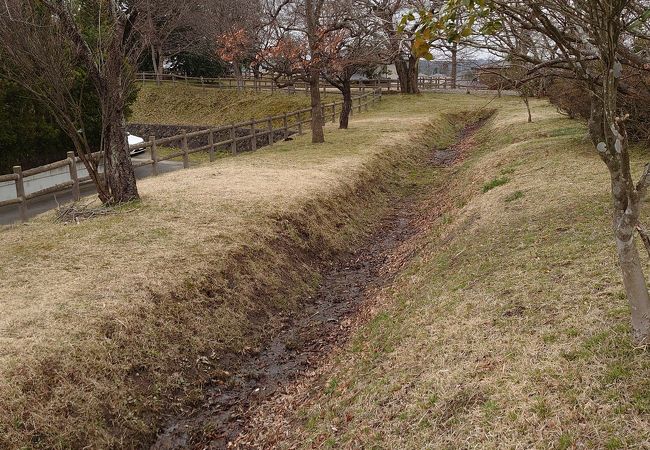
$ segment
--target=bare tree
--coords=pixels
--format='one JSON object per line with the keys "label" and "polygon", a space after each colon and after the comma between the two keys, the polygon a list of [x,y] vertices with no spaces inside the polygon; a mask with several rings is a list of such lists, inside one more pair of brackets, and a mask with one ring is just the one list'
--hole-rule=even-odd
{"label": "bare tree", "polygon": [[163,73],[166,60],[178,54],[191,49],[195,46],[201,44],[201,38],[205,36],[206,30],[200,28],[207,27],[205,3],[201,0],[150,0],[147,5],[146,12],[146,22],[143,30],[149,43],[150,56],[156,77],[157,84],[161,83]]}
{"label": "bare tree", "polygon": [[[424,52],[414,47],[416,34],[421,25],[422,14],[413,14],[414,10],[429,13],[442,3],[438,1],[422,0],[358,0],[368,16],[374,18],[382,32],[387,52],[384,56],[386,60],[394,64],[400,84],[400,92],[408,94],[419,93],[418,80],[420,55]],[[426,42],[417,43],[428,45],[437,40],[438,33],[431,33]]]}
{"label": "bare tree", "polygon": [[[125,111],[129,97],[134,93],[134,68],[147,42],[143,37],[144,20],[147,16],[147,4],[145,0],[126,3],[115,0],[91,0],[79,3],[62,0],[4,0],[0,6],[0,69],[6,76],[26,89],[49,108],[58,123],[71,139],[78,154],[96,185],[102,203],[111,204],[129,201],[138,198],[135,174],[131,163],[125,128]],[[102,118],[100,157],[95,156],[84,131],[82,95],[77,91],[79,86],[96,91]],[[103,164],[103,175],[99,170]]]}
{"label": "bare tree", "polygon": [[[650,176],[650,163],[635,180],[631,169],[626,125],[629,115],[618,103],[619,93],[639,89],[623,78],[624,70],[647,71],[650,66],[642,43],[648,40],[649,3],[641,0],[525,0],[494,0],[490,3],[460,0],[450,0],[448,9],[472,7],[481,12],[473,17],[485,17],[484,6],[489,5],[493,14],[488,20],[501,26],[501,32],[495,34],[501,45],[507,47],[510,56],[529,65],[528,76],[541,73],[574,78],[584,84],[591,97],[589,133],[596,151],[607,167],[610,175],[613,206],[612,226],[624,284],[631,310],[631,318],[634,340],[640,344],[650,344],[650,297],[635,241],[635,235],[638,231],[646,241],[650,242],[640,223],[641,205],[646,197]],[[496,48],[488,42],[487,48]]]}
{"label": "bare tree", "polygon": [[262,20],[262,11],[260,2],[256,0],[249,1],[237,0],[217,0],[210,7],[212,17],[219,17],[218,23],[212,25],[212,32],[216,45],[217,55],[232,66],[233,73],[238,82],[238,89],[243,89],[243,76],[242,69],[246,64],[257,73],[257,66],[256,55],[260,53],[262,45],[264,30],[264,24]]}
{"label": "bare tree", "polygon": [[332,38],[332,42],[326,47],[322,72],[323,77],[340,91],[343,97],[343,105],[339,120],[339,129],[348,129],[349,117],[352,108],[352,102],[351,81],[353,76],[358,73],[369,72],[375,72],[377,68],[382,62],[383,41],[377,38],[376,30],[361,20],[357,20]]}
{"label": "bare tree", "polygon": [[306,44],[307,54],[303,62],[304,70],[302,77],[309,83],[311,100],[311,113],[312,143],[324,143],[323,117],[320,87],[320,79],[323,66],[325,46],[331,33],[335,33],[345,27],[351,14],[351,1],[347,0],[268,0],[266,6],[266,14],[269,25],[275,29],[276,35],[276,43],[289,42],[300,42]]}

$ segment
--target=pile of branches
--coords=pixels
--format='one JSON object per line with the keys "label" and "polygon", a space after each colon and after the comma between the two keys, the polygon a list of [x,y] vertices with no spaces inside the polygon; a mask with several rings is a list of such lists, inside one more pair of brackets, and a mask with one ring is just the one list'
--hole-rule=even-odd
{"label": "pile of branches", "polygon": [[69,224],[73,223],[78,224],[82,221],[105,216],[121,214],[121,213],[133,211],[135,209],[129,210],[117,209],[94,203],[85,204],[79,203],[73,203],[63,206],[59,206],[56,210],[56,216],[55,221],[60,223]]}

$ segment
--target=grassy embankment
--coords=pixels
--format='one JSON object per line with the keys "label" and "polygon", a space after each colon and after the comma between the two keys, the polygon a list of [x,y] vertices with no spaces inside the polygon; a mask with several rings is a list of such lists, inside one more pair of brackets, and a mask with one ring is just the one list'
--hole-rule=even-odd
{"label": "grassy embankment", "polygon": [[[450,178],[443,169],[432,186],[448,184],[448,197],[440,201],[452,205],[421,244],[421,251],[393,285],[384,291],[372,320],[354,335],[349,345],[339,351],[315,382],[295,389],[291,395],[267,406],[267,412],[296,408],[259,436],[286,436],[278,446],[353,448],[650,448],[650,352],[631,346],[628,307],[621,284],[610,227],[609,174],[586,138],[586,126],[558,115],[550,106],[535,102],[533,124],[525,124],[525,113],[519,105],[503,105],[479,136],[480,147]],[[637,173],[645,156],[635,155]]]}
{"label": "grassy embankment", "polygon": [[[131,123],[142,123],[182,125],[209,125],[216,126],[248,121],[252,118],[260,119],[310,107],[310,97],[301,93],[291,94],[263,92],[211,89],[167,83],[160,86],[147,84],[141,88],[137,99],[132,108]],[[340,95],[326,94],[326,100],[341,99]]]}
{"label": "grassy embankment", "polygon": [[377,109],[354,120],[346,132],[327,127],[327,144],[312,146],[307,135],[252,153],[138,182],[143,201],[123,208],[122,214],[97,218],[74,225],[55,223],[50,212],[25,225],[0,228],[3,250],[0,279],[0,448],[136,447],[152,441],[164,416],[201,397],[201,383],[226,377],[230,355],[250,351],[275,329],[284,314],[290,314],[318,282],[320,263],[355,245],[386,207],[390,193],[400,191],[400,175],[413,168],[417,157],[434,145],[448,145],[454,138],[455,128],[438,114],[444,109],[471,110],[486,101],[465,96],[439,98],[424,96],[410,99],[388,97]]}
{"label": "grassy embankment", "polygon": [[[148,84],[142,87],[132,108],[133,112],[129,122],[143,124],[188,125],[220,126],[244,122],[254,119],[261,119],[310,107],[310,97],[303,93],[289,94],[280,93],[210,89],[184,85],[180,83],[175,85],[167,83],[160,86]],[[204,163],[210,161],[207,151],[190,154],[191,163]],[[179,150],[175,148],[159,147],[159,155],[166,156]],[[325,102],[340,100],[342,96],[331,93],[323,97]],[[218,157],[229,156],[229,152],[218,152]],[[182,157],[173,159],[181,162]],[[293,123],[295,119],[290,118],[289,123]]]}

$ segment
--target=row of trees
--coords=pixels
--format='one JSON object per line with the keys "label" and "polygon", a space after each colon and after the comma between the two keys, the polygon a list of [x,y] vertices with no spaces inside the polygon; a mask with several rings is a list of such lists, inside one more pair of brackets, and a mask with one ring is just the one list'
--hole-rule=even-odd
{"label": "row of trees", "polygon": [[219,56],[232,64],[236,76],[241,77],[241,67],[247,67],[255,73],[271,73],[280,87],[288,87],[297,79],[310,84],[312,115],[312,139],[314,143],[324,142],[319,84],[324,80],[339,89],[343,95],[345,104],[340,120],[340,128],[346,128],[351,104],[350,81],[355,74],[362,73],[379,74],[379,68],[387,64],[394,64],[399,80],[402,93],[418,93],[418,55],[413,43],[419,21],[414,17],[407,27],[400,26],[403,17],[410,15],[412,10],[419,8],[434,9],[437,2],[413,0],[262,0],[259,16],[253,18],[246,16],[240,20],[244,21],[219,37]]}
{"label": "row of trees", "polygon": [[[412,49],[415,27],[405,31],[399,27],[401,17],[413,9],[432,5],[403,0],[111,0],[5,0],[0,3],[0,77],[20,87],[48,110],[59,127],[68,137],[97,187],[99,197],[106,205],[138,199],[137,186],[129,155],[125,129],[128,104],[136,95],[135,72],[145,63],[159,76],[175,61],[194,62],[186,55],[194,55],[199,65],[218,60],[207,55],[216,47],[219,59],[228,61],[237,75],[244,67],[273,74],[279,85],[291,85],[297,78],[311,85],[314,142],[324,142],[319,84],[323,77],[341,89],[347,102],[340,126],[347,127],[347,114],[351,106],[350,79],[359,70],[372,70],[380,63],[395,63],[404,93],[417,93],[418,59]],[[94,134],[87,110],[90,105],[97,111],[98,131]],[[94,156],[99,149],[101,158]]]}
{"label": "row of trees", "polygon": [[612,227],[624,285],[630,306],[634,341],[642,345],[650,345],[650,296],[635,240],[637,232],[650,252],[650,238],[639,220],[650,182],[650,163],[635,176],[630,161],[628,129],[646,128],[645,117],[638,116],[650,94],[649,76],[650,64],[650,1],[639,0],[448,0],[441,15],[427,17],[418,27],[416,41],[427,43],[432,33],[443,29],[451,40],[474,35],[475,45],[501,56],[509,68],[500,74],[521,89],[540,80],[565,80],[580,88],[588,99],[588,131],[595,150],[610,174],[612,209]]}
{"label": "row of trees", "polygon": [[[460,42],[499,55],[510,67],[508,74],[500,73],[524,93],[542,79],[564,79],[576,83],[589,97],[589,132],[595,149],[610,173],[613,210],[612,224],[625,288],[630,302],[635,341],[650,344],[650,298],[635,241],[637,232],[650,247],[650,240],[639,220],[650,181],[650,164],[635,179],[630,164],[628,128],[641,128],[634,99],[650,99],[648,84],[650,0],[250,0],[3,0],[0,4],[0,73],[26,90],[50,111],[60,128],[67,134],[96,184],[100,199],[109,204],[137,199],[138,193],[125,134],[125,112],[134,92],[134,73],[146,53],[156,73],[161,74],[168,60],[192,47],[217,44],[219,56],[231,63],[236,74],[247,65],[254,73],[271,72],[279,85],[289,85],[298,78],[309,83],[311,91],[313,143],[324,142],[320,83],[323,78],[341,90],[347,103],[340,125],[345,129],[351,100],[350,81],[355,72],[371,70],[381,63],[395,63],[403,93],[417,93],[418,60],[431,57],[431,48],[440,47],[456,56]],[[99,117],[101,159],[93,157],[87,112],[89,91],[94,96]]]}

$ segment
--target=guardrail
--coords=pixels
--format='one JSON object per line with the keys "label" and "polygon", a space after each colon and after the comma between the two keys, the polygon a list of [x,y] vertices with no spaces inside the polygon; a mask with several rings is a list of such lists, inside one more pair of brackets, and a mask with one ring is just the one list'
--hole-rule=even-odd
{"label": "guardrail", "polygon": [[[247,150],[255,151],[259,147],[271,145],[280,140],[284,140],[294,133],[303,134],[306,123],[310,125],[312,120],[311,107],[261,119],[253,119],[249,121],[192,132],[159,139],[150,135],[145,142],[128,146],[130,150],[149,150],[150,159],[132,161],[134,168],[151,165],[153,176],[159,175],[159,162],[182,157],[183,168],[190,168],[189,154],[208,151],[210,161],[214,161],[218,151],[225,151],[235,155],[242,150],[242,143],[247,143]],[[23,171],[22,166],[13,166],[13,173],[0,176],[0,183],[15,182],[16,198],[0,201],[0,207],[18,204],[21,221],[27,221],[28,201],[37,198],[56,193],[71,191],[74,202],[80,200],[80,185],[91,182],[90,176],[79,178],[76,165],[81,161],[73,152],[68,152],[67,159]],[[29,194],[25,194],[25,178],[68,166],[69,180],[37,191]],[[372,89],[372,91],[353,98],[353,107],[350,113],[368,111],[369,106],[381,100],[382,94],[381,89]],[[336,121],[337,113],[342,110],[343,100],[322,105],[323,120]],[[191,149],[188,144],[189,139],[205,138],[208,143]],[[170,146],[181,150],[162,156],[157,149],[164,146]],[[98,160],[102,156],[100,151],[91,155]]]}

